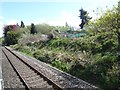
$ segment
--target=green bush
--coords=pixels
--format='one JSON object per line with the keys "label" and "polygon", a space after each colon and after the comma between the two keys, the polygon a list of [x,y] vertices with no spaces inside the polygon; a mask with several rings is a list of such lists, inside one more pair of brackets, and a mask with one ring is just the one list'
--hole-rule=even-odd
{"label": "green bush", "polygon": [[26,46],[16,45],[13,46],[12,44],[11,47],[18,51],[19,51],[31,56],[32,53],[30,52],[32,52],[30,47]]}
{"label": "green bush", "polygon": [[109,88],[118,90],[120,87],[120,67],[118,63],[115,63],[112,67],[112,68],[108,70],[106,76],[105,75],[105,80],[106,86],[104,86],[105,90],[107,88],[108,89]]}
{"label": "green bush", "polygon": [[53,29],[54,27],[44,23],[42,24],[35,25],[36,29],[38,33],[46,34],[50,34],[50,33]]}
{"label": "green bush", "polygon": [[60,61],[61,60],[53,59],[51,63],[52,66],[57,68],[63,71],[68,72],[70,67],[69,65],[65,63]]}
{"label": "green bush", "polygon": [[85,69],[84,68],[80,63],[79,61],[75,61],[72,65],[69,70],[69,73],[75,76],[80,77],[81,72]]}
{"label": "green bush", "polygon": [[[97,54],[95,55],[94,55],[92,59],[93,59],[91,64],[87,65],[87,66],[80,75],[80,77],[94,84],[99,86],[101,88],[107,90],[115,88],[118,88],[118,82],[120,85],[120,81],[116,79],[120,78],[119,77],[118,73],[119,69],[117,68],[120,66],[116,65],[117,61],[116,56],[115,56],[111,54],[109,54],[102,56],[102,54]],[[118,69],[115,69],[116,68]]]}
{"label": "green bush", "polygon": [[33,57],[34,57],[39,60],[47,63],[50,63],[49,59],[50,61],[49,55],[42,50],[43,51],[38,50],[33,53]]}
{"label": "green bush", "polygon": [[7,34],[6,38],[5,36],[5,44],[9,46],[9,45],[13,45],[18,43],[18,40],[20,36],[20,33],[14,31],[9,31]]}

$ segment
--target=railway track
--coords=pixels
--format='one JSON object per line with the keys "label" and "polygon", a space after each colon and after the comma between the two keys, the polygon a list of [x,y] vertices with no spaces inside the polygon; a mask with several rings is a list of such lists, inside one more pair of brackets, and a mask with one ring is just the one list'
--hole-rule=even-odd
{"label": "railway track", "polygon": [[48,79],[43,75],[31,66],[25,62],[20,58],[18,57],[9,50],[7,48],[3,48],[3,52],[7,58],[11,65],[14,69],[15,71],[19,76],[21,80],[25,86],[26,90],[31,90],[35,88],[47,89],[54,90],[62,90],[62,87],[59,86],[54,83]]}
{"label": "railway track", "polygon": [[[22,60],[25,58],[22,58],[13,52],[9,49],[5,47],[3,47],[2,50],[4,54],[7,58],[9,62],[14,69],[17,74],[25,87],[26,90],[38,89],[53,90],[57,90],[70,89],[70,88],[67,88],[63,87],[57,83],[56,83],[50,79],[50,78],[39,71],[31,65],[26,62],[24,61],[26,60]],[[98,90],[98,88],[85,82],[81,80],[81,83],[78,79],[79,83],[78,81],[77,83],[81,84],[81,88],[80,85],[76,85],[77,87],[75,87],[75,89],[79,90],[83,89],[81,90]],[[67,82],[69,83],[73,82],[74,83],[72,80],[71,82]],[[67,77],[69,80],[71,77],[70,78]],[[75,80],[77,81],[76,77]],[[77,88],[78,86],[80,88]],[[73,86],[69,86],[71,87]],[[72,89],[73,89],[72,87],[71,90]]]}

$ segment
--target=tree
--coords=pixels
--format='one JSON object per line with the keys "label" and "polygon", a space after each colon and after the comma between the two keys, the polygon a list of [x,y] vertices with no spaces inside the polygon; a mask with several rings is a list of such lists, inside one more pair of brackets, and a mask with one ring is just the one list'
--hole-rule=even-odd
{"label": "tree", "polygon": [[[119,5],[120,2],[119,0],[118,6],[113,8],[112,10],[107,10],[100,18],[95,21],[93,29],[98,32],[95,33],[99,33],[110,32],[114,33],[114,34],[117,38],[118,46],[118,50],[120,50],[120,3]],[[95,30],[94,28],[95,26]]]}
{"label": "tree", "polygon": [[37,32],[37,33],[46,34],[50,34],[51,32],[55,27],[53,26],[47,25],[49,24],[41,23],[43,24],[39,24],[35,25]]}
{"label": "tree", "polygon": [[17,26],[19,26],[18,22],[16,25]]}
{"label": "tree", "polygon": [[90,16],[89,18],[87,11],[86,11],[81,8],[79,11],[80,12],[80,16],[79,16],[81,20],[82,18],[82,21],[80,25],[79,25],[81,28],[82,29],[87,22],[88,24],[88,22],[91,18]]}
{"label": "tree", "polygon": [[68,23],[66,21],[65,26],[68,27],[69,27]]}
{"label": "tree", "polygon": [[12,31],[10,31],[8,32],[6,37],[4,37],[4,40],[5,44],[9,46],[9,45],[13,45],[18,43],[18,40],[20,36],[20,33],[18,32]]}
{"label": "tree", "polygon": [[31,34],[33,34],[37,33],[35,26],[32,22],[31,24]]}
{"label": "tree", "polygon": [[17,29],[16,25],[6,25],[3,30],[5,31],[3,31],[4,33],[3,32],[4,36],[5,38],[7,36],[7,32],[10,31],[16,31]]}
{"label": "tree", "polygon": [[118,48],[120,51],[120,2],[119,0],[118,5],[115,17],[116,19],[116,21],[115,26],[118,39]]}
{"label": "tree", "polygon": [[22,20],[21,22],[21,26],[19,27],[24,28],[25,26],[23,22]]}
{"label": "tree", "polygon": [[5,26],[4,29],[4,34],[3,32],[4,36],[5,38],[7,36],[7,32],[10,31],[11,31],[11,30],[10,26]]}

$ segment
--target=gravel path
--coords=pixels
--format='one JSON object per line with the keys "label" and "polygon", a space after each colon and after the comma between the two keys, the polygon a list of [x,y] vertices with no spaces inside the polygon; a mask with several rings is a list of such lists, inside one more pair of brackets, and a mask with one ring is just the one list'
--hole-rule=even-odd
{"label": "gravel path", "polygon": [[3,56],[2,65],[2,72],[4,83],[4,89],[10,89],[15,88],[15,90],[19,88],[23,90],[24,88],[25,90],[25,88],[17,75],[8,61],[4,54],[1,55],[3,55],[2,58]]}

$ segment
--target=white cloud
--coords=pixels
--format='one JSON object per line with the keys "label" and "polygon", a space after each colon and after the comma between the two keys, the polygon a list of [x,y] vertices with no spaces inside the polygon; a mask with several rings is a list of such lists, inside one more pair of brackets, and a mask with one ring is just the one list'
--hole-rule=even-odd
{"label": "white cloud", "polygon": [[15,24],[16,25],[17,24],[17,20],[8,20],[4,23],[7,25],[14,25]]}
{"label": "white cloud", "polygon": [[4,36],[3,35],[3,24],[4,23],[0,22],[0,37]]}
{"label": "white cloud", "polygon": [[[32,23],[37,24],[44,23],[46,23],[53,26],[65,26],[66,21],[68,24],[68,25],[76,27],[79,27],[79,25],[81,21],[78,16],[77,17],[76,14],[70,13],[71,12],[61,11],[59,15],[60,16],[55,17],[51,19],[49,19],[49,20],[44,18],[43,20],[43,18],[41,19],[42,18],[36,19],[35,20],[28,22],[30,21],[26,22],[26,25],[30,25]],[[78,15],[80,14],[77,14]],[[31,23],[30,23],[30,22],[31,22]]]}
{"label": "white cloud", "polygon": [[61,15],[59,16],[53,20],[48,21],[48,24],[53,25],[58,25],[62,26],[60,25],[64,26],[66,22],[71,26],[79,27],[80,22],[81,22],[78,16],[77,17],[75,13],[75,16],[73,13],[65,12],[67,11],[63,11],[59,14]]}
{"label": "white cloud", "polygon": [[4,25],[16,24],[17,22],[17,20],[9,20],[5,21],[5,23],[2,22],[4,18],[5,17],[0,16],[0,37],[4,36],[3,35],[3,29]]}
{"label": "white cloud", "polygon": [[0,20],[4,18],[5,17],[0,16]]}
{"label": "white cloud", "polygon": [[3,35],[3,22],[2,21],[3,17],[1,15],[0,17],[0,37],[4,36]]}

